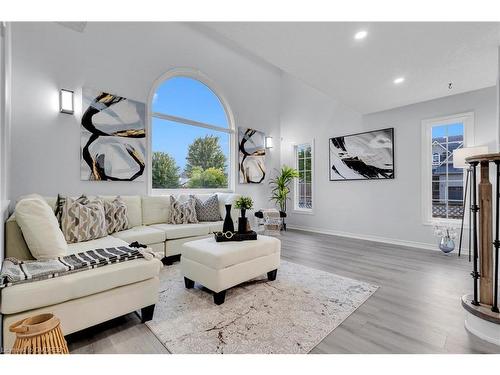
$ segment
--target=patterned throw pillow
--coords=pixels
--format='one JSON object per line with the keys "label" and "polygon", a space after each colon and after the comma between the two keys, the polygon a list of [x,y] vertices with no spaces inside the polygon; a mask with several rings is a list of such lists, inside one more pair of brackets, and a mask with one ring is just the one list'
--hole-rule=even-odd
{"label": "patterned throw pillow", "polygon": [[202,222],[213,221],[221,221],[222,219],[219,209],[219,205],[218,196],[214,194],[204,201],[193,195],[189,196],[196,201],[195,202],[196,213],[198,221]]}
{"label": "patterned throw pillow", "polygon": [[172,224],[176,224],[199,223],[196,215],[196,204],[194,199],[190,197],[188,200],[182,203],[177,199],[173,196],[170,196],[170,201],[171,205],[170,210],[168,223]]}
{"label": "patterned throw pillow", "polygon": [[[62,229],[62,216],[64,204],[66,201],[67,197],[60,194],[58,194],[56,204],[55,215],[58,221],[60,229],[61,227]],[[89,200],[84,194],[79,197],[76,201],[82,204],[86,204],[89,203]]]}
{"label": "patterned throw pillow", "polygon": [[127,214],[127,206],[119,195],[114,200],[110,202],[106,201],[102,201],[104,202],[105,215],[107,228],[107,233],[110,234],[120,231],[125,230],[129,228],[129,224]]}
{"label": "patterned throw pillow", "polygon": [[83,204],[71,198],[67,197],[64,203],[62,213],[62,224],[61,228],[65,238],[68,243],[75,243],[100,238],[108,235],[107,230],[104,206],[103,202],[99,199]]}

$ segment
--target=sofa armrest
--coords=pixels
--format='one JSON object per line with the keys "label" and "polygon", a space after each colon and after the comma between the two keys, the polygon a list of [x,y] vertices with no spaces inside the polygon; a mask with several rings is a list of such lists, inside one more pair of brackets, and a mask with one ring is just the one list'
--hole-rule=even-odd
{"label": "sofa armrest", "polygon": [[31,253],[26,243],[22,233],[21,229],[18,225],[14,214],[6,221],[5,228],[5,257],[13,257],[22,260],[33,260],[34,258]]}

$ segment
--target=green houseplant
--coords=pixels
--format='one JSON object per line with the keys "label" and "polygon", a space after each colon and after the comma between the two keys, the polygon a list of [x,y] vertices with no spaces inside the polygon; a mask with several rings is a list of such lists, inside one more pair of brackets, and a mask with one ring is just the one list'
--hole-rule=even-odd
{"label": "green houseplant", "polygon": [[242,217],[245,217],[245,211],[253,208],[253,201],[250,197],[240,196],[235,202],[235,208],[240,209],[241,211]]}
{"label": "green houseplant", "polygon": [[299,174],[297,170],[286,165],[284,165],[279,173],[275,178],[271,179],[269,183],[271,187],[271,196],[270,200],[275,202],[281,211],[286,213],[286,209],[287,199],[289,201],[290,185],[294,178],[298,178]]}

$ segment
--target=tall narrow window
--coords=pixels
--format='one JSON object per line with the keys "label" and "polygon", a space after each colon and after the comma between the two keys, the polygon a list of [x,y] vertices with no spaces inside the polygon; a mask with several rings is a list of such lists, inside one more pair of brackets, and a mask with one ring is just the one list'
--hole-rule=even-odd
{"label": "tall narrow window", "polygon": [[219,97],[204,83],[196,79],[185,76],[175,76],[166,80],[158,86],[153,96],[151,129],[152,137],[152,189],[230,189],[234,168],[232,164],[233,140],[234,131],[231,126],[227,112]]}
{"label": "tall narrow window", "polygon": [[463,147],[471,142],[473,126],[473,114],[465,114],[444,118],[424,121],[423,152],[423,173],[424,211],[427,222],[455,220],[461,219],[463,213],[464,169],[453,167],[453,151]]}
{"label": "tall narrow window", "polygon": [[295,167],[299,173],[299,178],[295,180],[295,190],[294,209],[297,211],[312,212],[313,206],[313,150],[312,143],[307,143],[298,145],[295,148]]}

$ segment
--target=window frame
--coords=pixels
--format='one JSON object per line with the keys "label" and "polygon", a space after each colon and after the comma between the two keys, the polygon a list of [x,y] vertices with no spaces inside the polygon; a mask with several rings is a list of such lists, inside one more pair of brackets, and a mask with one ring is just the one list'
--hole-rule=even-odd
{"label": "window frame", "polygon": [[305,145],[311,145],[311,198],[312,204],[310,209],[306,208],[302,208],[298,207],[299,180],[298,178],[294,179],[293,190],[293,207],[292,212],[302,214],[314,215],[315,203],[315,185],[316,187],[315,178],[315,156],[314,154],[315,150],[314,139],[309,141],[293,144],[293,163],[294,167],[298,172],[298,159],[297,155],[299,147]]}
{"label": "window frame", "polygon": [[[463,124],[464,130],[464,134],[463,147],[469,147],[475,144],[474,132],[475,116],[474,112],[467,112],[427,119],[422,120],[422,135],[421,139],[422,145],[422,151],[421,160],[422,164],[421,169],[422,195],[422,219],[424,225],[459,225],[462,219],[436,218],[432,217],[432,165],[433,161],[432,148],[432,130],[434,127],[459,122]],[[466,173],[464,168],[463,179],[463,186],[465,190],[465,183]],[[467,209],[464,214],[467,215]]]}
{"label": "window frame", "polygon": [[[235,184],[237,176],[236,159],[236,146],[235,123],[233,114],[226,99],[219,87],[205,74],[198,70],[189,68],[176,68],[166,72],[156,79],[154,82],[149,95],[147,105],[147,119],[146,123],[147,139],[147,149],[148,195],[190,194],[199,194],[219,192],[232,193],[235,191]],[[180,123],[187,126],[191,126],[224,132],[228,134],[230,138],[229,143],[230,147],[228,165],[228,184],[227,188],[211,188],[189,189],[176,188],[174,189],[161,189],[153,188],[152,183],[152,128],[153,118],[157,118]],[[171,115],[157,112],[153,112],[153,98],[160,85],[166,81],[175,77],[184,77],[194,79],[199,81],[208,87],[219,100],[226,114],[228,124],[227,128]]]}

